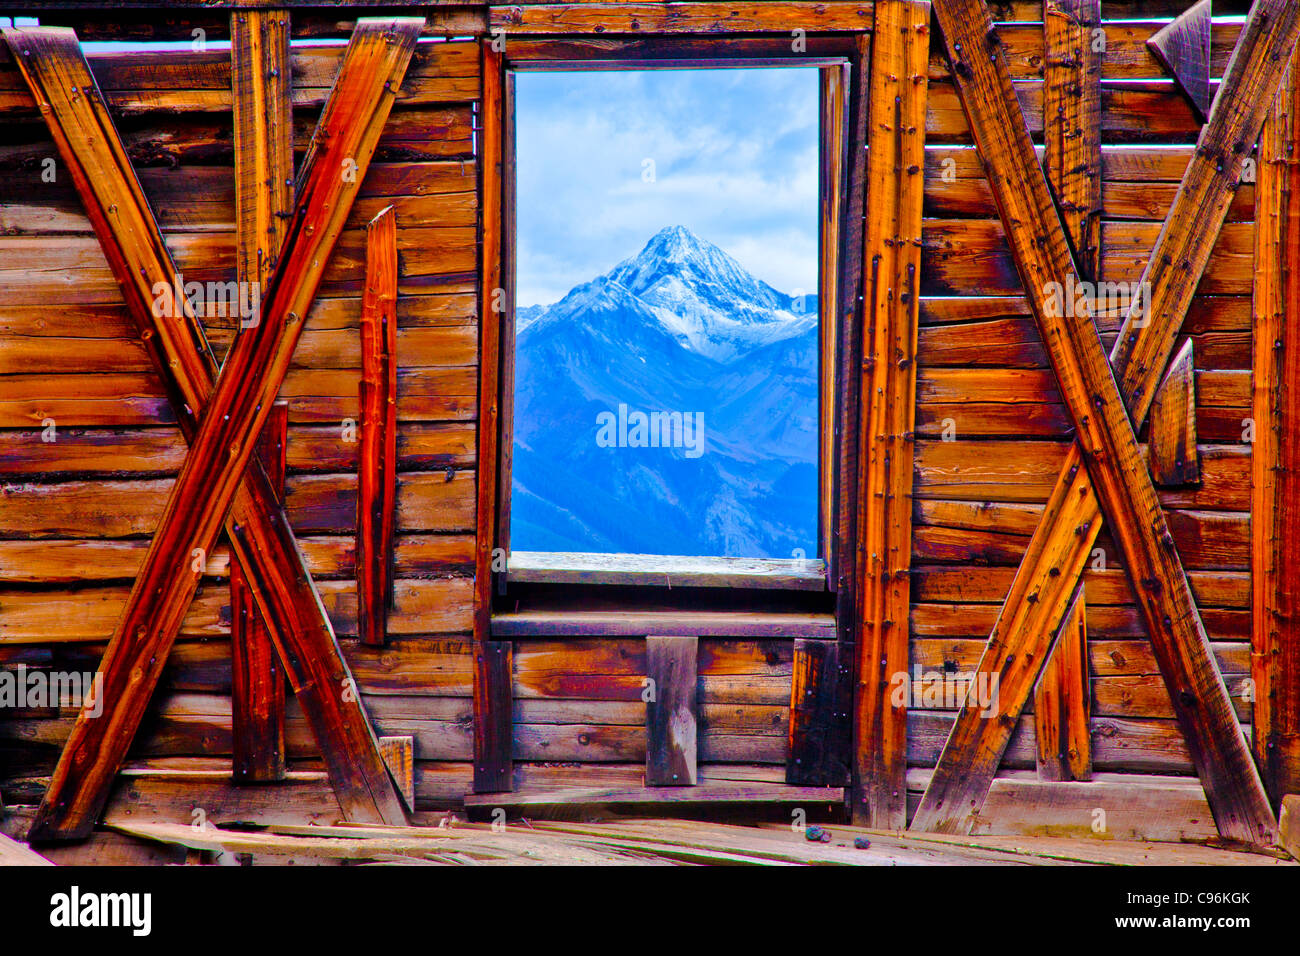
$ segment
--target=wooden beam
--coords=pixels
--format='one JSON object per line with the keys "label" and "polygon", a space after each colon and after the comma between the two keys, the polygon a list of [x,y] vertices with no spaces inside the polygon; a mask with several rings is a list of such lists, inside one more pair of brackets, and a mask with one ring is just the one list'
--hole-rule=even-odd
{"label": "wooden beam", "polygon": [[[236,561],[230,565],[231,624],[232,754],[233,777],[238,783],[259,783],[283,779],[286,773],[285,750],[285,677],[269,630],[247,583],[240,563]],[[258,458],[267,474],[278,500],[283,501],[289,402],[282,400],[276,402],[258,441]]]}
{"label": "wooden beam", "polygon": [[397,435],[397,328],[396,307],[398,280],[397,235],[393,206],[388,206],[367,225],[366,277],[361,314],[361,446],[359,450],[356,567],[358,603],[358,633],[364,645],[381,646],[386,642],[388,612],[392,605],[392,567],[396,509]]}
{"label": "wooden beam", "polygon": [[1147,40],[1147,46],[1171,74],[1192,103],[1200,117],[1204,119],[1210,115],[1213,98],[1211,87],[1212,0],[1199,0]]}
{"label": "wooden beam", "polygon": [[[1264,0],[1254,6],[1228,71],[1227,90],[1204,133],[1145,274],[1145,293],[1133,303],[1112,356],[1134,422],[1130,422],[1089,316],[1059,316],[1051,305],[1051,289],[1062,290],[1075,272],[1063,228],[1054,213],[996,33],[981,0],[939,0],[937,7],[962,97],[1004,221],[1026,289],[1078,436],[981,661],[980,672],[1000,672],[1003,720],[985,721],[971,707],[959,714],[913,826],[951,830],[968,825],[971,810],[978,811],[1042,661],[1044,649],[1061,618],[1100,524],[1100,498],[1136,589],[1144,622],[1221,834],[1248,843],[1271,842],[1276,824],[1240,731],[1132,429],[1144,419],[1159,376],[1223,220],[1246,150],[1239,145],[1252,141],[1264,116],[1258,99],[1270,99],[1295,42],[1298,11],[1292,5]],[[1093,473],[1085,474],[1083,446]]]}
{"label": "wooden beam", "polygon": [[873,43],[867,183],[868,219],[863,253],[864,331],[859,477],[859,584],[858,687],[855,704],[855,786],[853,813],[855,824],[885,829],[906,827],[906,708],[891,701],[895,675],[908,671],[913,458],[922,204],[930,3],[883,0],[877,4]]}
{"label": "wooden beam", "polygon": [[[247,301],[258,303],[274,268],[283,241],[286,219],[292,209],[293,152],[289,34],[290,15],[286,10],[239,11],[230,15],[236,210],[236,278],[242,289],[257,290]],[[238,561],[231,568],[233,774],[236,781],[250,783],[282,779],[285,772],[284,734],[285,678],[276,655],[272,635]],[[279,503],[283,503],[287,409],[278,403],[259,441],[259,456]]]}
{"label": "wooden beam", "polygon": [[[112,711],[99,719],[79,715],[32,828],[41,839],[78,839],[90,831],[142,717],[221,526],[251,459],[254,441],[270,413],[330,251],[339,236],[414,47],[422,19],[360,20],[303,166],[297,210],[257,325],[245,328],[236,341],[218,379],[123,614],[101,664],[105,697]],[[312,724],[327,732],[322,750],[346,813],[356,819],[391,821],[403,819],[400,801],[379,755],[375,739],[347,672],[334,665],[341,657],[301,663],[286,648],[292,637],[280,630],[280,651],[292,677],[304,667],[318,689],[303,704],[317,711]],[[71,31],[18,31],[24,36],[11,44],[29,75],[34,68],[49,74],[49,84],[28,80],[48,101],[54,83],[69,88],[67,70],[78,70],[79,86],[94,86]]]}
{"label": "wooden beam", "polygon": [[1201,483],[1199,453],[1197,447],[1195,377],[1193,343],[1190,337],[1174,359],[1152,402],[1149,429],[1149,464],[1154,481],[1158,486],[1171,487]]}
{"label": "wooden beam", "polygon": [[650,34],[683,33],[689,34],[778,32],[788,35],[798,27],[809,33],[821,31],[859,31],[871,29],[873,9],[872,2],[802,2],[786,0],[734,4],[707,2],[631,3],[620,2],[555,4],[537,3],[489,7],[489,32],[549,34]]}
{"label": "wooden beam", "polygon": [[1100,0],[1046,0],[1044,9],[1043,108],[1044,130],[1044,169],[1083,279],[1096,282],[1100,277],[1102,197],[1101,106],[1101,51],[1096,34],[1101,24]]}
{"label": "wooden beam", "polygon": [[513,789],[513,688],[512,641],[476,641],[475,650],[474,693],[474,764],[473,787],[475,793],[491,793],[508,792]]}
{"label": "wooden beam", "polygon": [[790,701],[790,713],[785,781],[789,784],[803,786],[845,786],[851,778],[847,713],[842,712],[839,691],[841,669],[850,670],[853,662],[840,660],[840,645],[837,641],[796,639],[794,643]]}
{"label": "wooden beam", "polygon": [[648,787],[693,786],[697,783],[697,733],[698,715],[697,694],[698,672],[697,662],[698,638],[691,636],[647,636],[646,641],[647,694],[646,709],[646,783]]}
{"label": "wooden beam", "polygon": [[1091,744],[1089,724],[1091,694],[1089,680],[1084,587],[1080,582],[1071,601],[1034,693],[1037,768],[1040,778],[1046,780],[1088,780],[1091,775]]}
{"label": "wooden beam", "polygon": [[1253,314],[1254,373],[1251,525],[1252,531],[1252,623],[1253,735],[1255,755],[1263,771],[1266,787],[1275,804],[1286,794],[1300,793],[1300,589],[1300,409],[1300,334],[1295,321],[1300,312],[1300,117],[1300,88],[1295,57],[1268,117],[1260,146],[1260,165],[1257,187],[1256,271]]}

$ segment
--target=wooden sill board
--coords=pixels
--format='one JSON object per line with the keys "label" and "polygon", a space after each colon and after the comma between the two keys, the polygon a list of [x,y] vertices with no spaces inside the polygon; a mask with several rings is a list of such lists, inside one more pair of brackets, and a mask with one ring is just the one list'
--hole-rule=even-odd
{"label": "wooden sill board", "polygon": [[769,612],[613,611],[556,611],[548,610],[495,614],[491,619],[492,637],[566,636],[663,636],[817,638],[834,640],[835,624],[833,614],[797,614]]}
{"label": "wooden sill board", "polygon": [[825,591],[826,565],[820,560],[666,556],[647,555],[514,551],[509,555],[506,571],[509,581],[524,583],[599,584],[633,586],[752,588]]}
{"label": "wooden sill board", "polygon": [[702,784],[690,787],[662,787],[616,788],[583,787],[466,795],[465,807],[494,807],[549,806],[571,804],[621,804],[626,805],[675,804],[756,803],[776,804],[843,803],[845,799],[845,788],[827,787],[808,787],[756,783],[752,784]]}

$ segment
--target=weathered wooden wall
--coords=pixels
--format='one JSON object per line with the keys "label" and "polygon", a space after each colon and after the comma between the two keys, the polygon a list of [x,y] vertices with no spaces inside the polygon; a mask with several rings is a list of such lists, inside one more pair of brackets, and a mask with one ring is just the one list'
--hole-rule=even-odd
{"label": "weathered wooden wall", "polygon": [[[417,807],[455,806],[473,787],[473,603],[478,335],[476,116],[481,85],[478,41],[421,42],[281,394],[289,403],[287,507],[378,733],[415,736]],[[15,67],[0,58],[0,666],[94,670],[186,452],[158,380],[135,336],[100,248]],[[937,37],[932,40],[927,117],[911,577],[911,662],[923,670],[973,670],[1069,445],[1069,426]],[[1161,491],[1175,539],[1243,725],[1252,711],[1238,689],[1251,672],[1250,451],[1242,424],[1251,414],[1251,292],[1254,263],[1254,189],[1241,188],[1184,330],[1194,341],[1202,485]],[[234,194],[228,51],[93,54],[90,61],[185,280],[235,279]],[[277,792],[232,786],[228,554],[214,555],[131,757],[125,786],[149,812],[188,821],[191,805],[219,814],[329,813],[330,798],[304,717],[290,701],[286,744],[296,772]],[[515,788],[640,785],[645,769],[644,641],[637,638],[519,638],[513,648]],[[357,447],[344,440],[344,420],[358,418],[359,322],[366,222],[388,203],[396,207],[399,260],[399,455],[396,599],[387,647],[363,647],[357,639],[353,559]],[[1144,43],[1160,22],[1107,23],[1102,88],[1104,211],[1100,245],[1103,280],[1136,281],[1192,152],[1201,123]],[[1097,772],[1189,777],[1194,773],[1116,550],[1103,531],[1104,568],[1085,573],[1091,675],[1093,762]],[[793,640],[702,638],[698,647],[701,781],[785,781]],[[37,802],[74,718],[74,711],[0,713],[0,789],[9,803]],[[303,153],[343,47],[294,47],[294,148]],[[1043,24],[1023,21],[1002,27],[1023,106],[1041,140]],[[908,783],[914,805],[953,723],[944,709],[910,708],[907,720]],[[1005,771],[1034,769],[1033,715],[1025,715],[1002,764]],[[1213,73],[1221,75],[1239,26],[1215,23]],[[100,35],[150,35],[144,18],[99,25]],[[1004,17],[1041,17],[1040,3],[991,4]],[[232,339],[231,322],[212,318],[207,325],[220,355]],[[1181,11],[1182,2],[1147,7],[1154,16]],[[1132,15],[1127,5],[1104,3],[1104,16]],[[453,22],[460,31],[477,24],[468,11]],[[55,182],[42,180],[46,159],[54,160]],[[57,440],[41,440],[51,420]]]}

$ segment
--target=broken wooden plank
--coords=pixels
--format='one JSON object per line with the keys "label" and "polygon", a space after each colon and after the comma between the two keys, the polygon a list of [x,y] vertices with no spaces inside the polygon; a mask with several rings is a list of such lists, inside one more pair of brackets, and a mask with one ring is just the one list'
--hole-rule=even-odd
{"label": "broken wooden plank", "polygon": [[1203,121],[1210,115],[1213,98],[1211,87],[1211,58],[1212,0],[1199,0],[1147,40],[1147,45],[1187,96]]}
{"label": "broken wooden plank", "polygon": [[391,205],[377,215],[367,227],[366,284],[361,313],[361,445],[358,458],[358,484],[356,558],[358,601],[358,632],[364,644],[382,646],[387,638],[387,616],[393,601],[392,584],[393,541],[396,522],[397,458],[397,321],[395,310],[397,295],[397,255],[395,214]]}
{"label": "broken wooden plank", "polygon": [[[360,21],[304,164],[297,211],[258,324],[245,329],[226,360],[135,585],[100,669],[112,714],[103,720],[79,716],[32,829],[40,839],[79,839],[88,833],[106,800],[112,779],[130,744],[201,575],[204,563],[252,456],[254,440],[269,415],[331,249],[336,242],[387,116],[423,20],[406,19]],[[322,748],[346,811],[360,819],[403,820],[401,805],[340,655],[300,662],[280,647],[292,680],[302,666],[316,670],[317,692],[306,696],[304,704],[318,710],[314,721],[326,742]],[[29,73],[37,63],[57,74],[69,67],[89,77],[72,31],[28,30],[7,32]],[[355,163],[355,176],[341,175],[335,163]]]}
{"label": "broken wooden plank", "polygon": [[0,867],[15,866],[54,866],[51,861],[32,850],[27,846],[0,832]]}
{"label": "broken wooden plank", "polygon": [[858,506],[859,551],[858,686],[854,721],[856,732],[854,819],[861,824],[900,830],[906,823],[906,708],[892,697],[896,674],[908,672],[909,569],[912,551],[911,526],[920,250],[930,9],[928,3],[883,0],[876,5],[870,97],[871,132],[867,163],[867,207],[870,211],[863,252],[864,332]]}
{"label": "broken wooden plank", "polygon": [[795,639],[790,698],[790,716],[785,780],[788,784],[804,786],[842,786],[851,783],[850,755],[851,735],[849,716],[840,705],[840,671],[852,669],[852,661],[840,662],[840,643],[831,641]]}
{"label": "broken wooden plank", "polygon": [[408,812],[415,811],[414,744],[414,736],[383,736],[378,738],[380,752],[391,776],[401,795]]}
{"label": "broken wooden plank", "polygon": [[[241,564],[237,561],[230,565],[231,623],[232,759],[234,779],[242,784],[282,779],[286,771],[284,726],[285,706],[285,676],[270,633],[245,579]],[[287,427],[289,402],[282,400],[276,402],[258,441],[258,457],[278,499],[282,500],[286,468]]]}
{"label": "broken wooden plank", "polygon": [[[937,6],[983,158],[998,170],[990,176],[1003,217],[1018,224],[1012,235],[1019,265],[1079,433],[1044,518],[1022,565],[979,670],[1002,672],[1001,696],[1005,712],[1014,716],[1023,708],[1047,641],[1059,622],[1101,521],[1089,478],[1095,478],[1131,575],[1143,583],[1141,609],[1222,834],[1248,842],[1270,842],[1275,823],[1244,745],[1177,555],[1169,548],[1166,524],[1106,363],[1089,316],[1055,316],[1048,302],[1052,288],[1062,289],[1074,271],[1064,233],[1056,219],[986,6],[979,0],[945,0]],[[1224,217],[1243,155],[1226,164],[1207,147],[1263,123],[1258,97],[1270,94],[1295,43],[1298,10],[1282,4],[1262,2],[1254,7],[1229,70],[1231,95],[1220,100],[1148,267],[1149,292],[1134,300],[1113,354],[1135,422],[1143,422],[1157,378]],[[986,791],[1011,730],[968,709],[958,719],[914,824],[920,828],[957,826]],[[1000,670],[1002,659],[1017,662],[1029,679]],[[1089,448],[1095,475],[1085,473],[1081,443]],[[1186,255],[1161,252],[1167,244],[1184,246]]]}
{"label": "broken wooden plank", "polygon": [[1300,338],[1294,320],[1300,309],[1300,138],[1297,128],[1300,91],[1295,57],[1271,110],[1260,144],[1260,164],[1257,188],[1256,274],[1253,307],[1253,425],[1251,522],[1252,536],[1252,678],[1254,686],[1254,748],[1269,794],[1276,804],[1286,794],[1300,793],[1300,599],[1295,582],[1300,579],[1300,386]]}
{"label": "broken wooden plank", "polygon": [[646,641],[646,782],[648,786],[694,786],[697,782],[697,693],[698,671],[697,662],[698,638],[694,636],[647,636]]}
{"label": "broken wooden plank", "polygon": [[1201,480],[1200,458],[1197,446],[1195,379],[1193,340],[1189,338],[1170,364],[1170,368],[1152,401],[1149,426],[1149,462],[1152,476],[1157,486],[1170,487],[1199,484]]}
{"label": "broken wooden plank", "polygon": [[1088,780],[1091,775],[1091,742],[1089,724],[1091,697],[1089,677],[1084,586],[1080,583],[1066,612],[1053,647],[1034,692],[1035,731],[1038,774],[1043,780]]}
{"label": "broken wooden plank", "polygon": [[1097,281],[1101,276],[1102,162],[1101,139],[1101,79],[1104,32],[1098,37],[1101,21],[1100,0],[1046,0],[1043,13],[1043,77],[1044,169],[1084,281]]}
{"label": "broken wooden plank", "polygon": [[507,792],[513,789],[513,690],[512,641],[483,640],[474,642],[475,663],[473,681],[474,740],[474,767],[473,788],[475,793],[494,793]]}

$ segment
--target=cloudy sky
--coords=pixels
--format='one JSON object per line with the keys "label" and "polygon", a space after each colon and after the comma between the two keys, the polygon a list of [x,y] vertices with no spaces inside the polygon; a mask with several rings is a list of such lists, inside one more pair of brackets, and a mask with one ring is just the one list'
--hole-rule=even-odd
{"label": "cloudy sky", "polygon": [[516,73],[518,305],[548,304],[635,253],[663,226],[682,225],[724,249],[759,278],[783,292],[815,292],[817,269],[818,72],[815,68]]}

